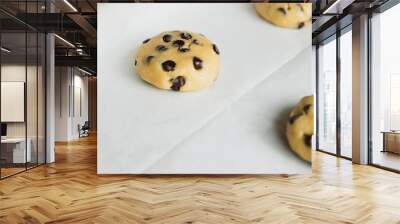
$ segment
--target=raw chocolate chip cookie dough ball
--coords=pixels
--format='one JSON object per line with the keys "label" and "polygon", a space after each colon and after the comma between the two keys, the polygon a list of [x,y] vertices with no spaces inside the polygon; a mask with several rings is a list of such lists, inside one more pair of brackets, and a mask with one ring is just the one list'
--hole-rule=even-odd
{"label": "raw chocolate chip cookie dough ball", "polygon": [[306,96],[301,100],[291,112],[287,124],[287,138],[290,146],[293,151],[300,157],[304,160],[311,162],[311,146],[312,136],[314,132],[314,127],[313,123],[314,115],[314,103],[313,96]]}
{"label": "raw chocolate chip cookie dough ball", "polygon": [[134,64],[137,72],[143,80],[159,88],[177,91],[194,91],[203,89],[209,87],[217,78],[220,64],[219,51],[216,45],[211,42],[203,35],[186,31],[172,31],[170,32],[164,32],[154,37],[145,40],[140,47],[136,56]]}
{"label": "raw chocolate chip cookie dough ball", "polygon": [[312,10],[312,5],[309,3],[256,3],[255,6],[257,13],[264,19],[269,22],[273,24],[281,27],[292,28],[301,28],[307,26],[311,24]]}

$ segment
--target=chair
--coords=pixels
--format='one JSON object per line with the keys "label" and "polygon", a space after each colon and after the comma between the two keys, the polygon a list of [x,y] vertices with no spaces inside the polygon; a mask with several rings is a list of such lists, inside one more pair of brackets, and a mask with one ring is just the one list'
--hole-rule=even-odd
{"label": "chair", "polygon": [[85,122],[82,126],[78,125],[79,137],[79,138],[83,137],[87,137],[89,135],[89,131],[90,127],[89,121],[85,121]]}

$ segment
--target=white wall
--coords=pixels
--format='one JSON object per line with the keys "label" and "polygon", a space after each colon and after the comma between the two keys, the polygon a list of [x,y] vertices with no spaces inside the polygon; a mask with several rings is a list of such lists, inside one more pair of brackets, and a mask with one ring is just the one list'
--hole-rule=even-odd
{"label": "white wall", "polygon": [[[78,124],[83,125],[84,122],[88,120],[88,78],[76,68],[68,67],[56,67],[55,97],[55,121],[56,125],[55,130],[55,141],[67,141],[79,138],[78,128]],[[79,106],[81,104],[81,111],[80,113]]]}
{"label": "white wall", "polygon": [[56,67],[55,70],[55,141],[65,141],[69,140],[70,124],[68,123],[70,115],[69,102],[70,101],[69,90],[71,82],[71,73],[70,68],[66,67]]}
{"label": "white wall", "polygon": [[[26,73],[30,87],[36,86],[36,66],[29,66],[25,67],[25,65],[10,64],[8,65],[1,65],[1,81],[4,82],[16,81],[21,82],[26,82]],[[36,111],[36,88],[27,88],[27,103],[28,109],[27,113],[28,127],[28,136],[35,131],[36,136],[36,121],[37,117],[35,112],[34,114],[33,111]],[[7,133],[8,137],[25,137],[25,122],[7,122]],[[35,76],[35,78],[32,77]]]}
{"label": "white wall", "polygon": [[[76,94],[73,96],[74,102],[70,103],[75,105],[73,109],[72,107],[71,132],[72,138],[78,138],[79,136],[78,127],[77,129],[78,125],[83,125],[85,121],[88,121],[88,78],[86,75],[85,77],[81,76],[82,72],[77,75],[75,72],[74,78],[74,90],[73,94]],[[74,71],[76,72],[77,70]]]}
{"label": "white wall", "polygon": [[[25,65],[19,65],[15,64],[13,65],[2,65],[1,68],[1,81],[18,81],[25,82],[26,69]],[[7,123],[7,137],[25,137],[25,123],[23,122],[10,122],[12,123]],[[32,73],[28,71],[31,71],[33,67],[29,66],[27,67],[28,73],[28,75]]]}

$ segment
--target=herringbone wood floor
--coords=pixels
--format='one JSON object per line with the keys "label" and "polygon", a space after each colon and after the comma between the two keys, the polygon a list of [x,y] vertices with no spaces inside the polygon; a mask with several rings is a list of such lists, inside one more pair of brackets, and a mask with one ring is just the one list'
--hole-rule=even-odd
{"label": "herringbone wood floor", "polygon": [[309,176],[296,175],[292,176],[130,176],[96,176],[96,139],[92,137],[79,141],[57,145],[57,163],[40,167],[7,179],[0,181],[0,223],[175,223],[313,223],[369,223],[373,224],[400,223],[400,175],[367,166],[352,165],[349,161],[340,159],[321,153],[314,153],[313,174]]}

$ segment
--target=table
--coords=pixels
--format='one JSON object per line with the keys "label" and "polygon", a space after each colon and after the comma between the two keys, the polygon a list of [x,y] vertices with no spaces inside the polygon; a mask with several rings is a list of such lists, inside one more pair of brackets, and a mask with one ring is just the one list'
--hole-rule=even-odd
{"label": "table", "polygon": [[[30,138],[24,139],[26,138],[7,138],[5,139],[1,139],[2,150],[1,154],[2,154],[3,159],[5,159],[7,163],[22,163],[31,162],[31,143],[32,143]],[[26,154],[25,151],[25,145],[27,141],[28,143],[26,149]]]}
{"label": "table", "polygon": [[400,154],[400,132],[398,131],[385,131],[381,132],[383,135],[383,148],[382,152],[390,152],[398,154]]}

